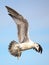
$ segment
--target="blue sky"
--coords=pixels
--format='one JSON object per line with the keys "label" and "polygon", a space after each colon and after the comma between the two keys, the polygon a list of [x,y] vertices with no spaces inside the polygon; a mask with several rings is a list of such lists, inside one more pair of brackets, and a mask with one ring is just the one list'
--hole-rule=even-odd
{"label": "blue sky", "polygon": [[[49,65],[49,0],[0,0],[0,65]],[[28,20],[29,24],[29,31],[30,29],[29,33],[31,40],[35,41],[33,42],[38,42],[43,48],[43,52],[44,53],[40,54],[35,51],[31,49],[31,50],[24,51],[22,54],[22,55],[18,61],[17,58],[10,55],[9,51],[8,50],[8,46],[10,42],[10,41],[14,40],[18,41],[17,34],[17,29],[15,24],[11,17],[9,16],[7,11],[5,7],[6,5],[11,7],[20,13]]]}

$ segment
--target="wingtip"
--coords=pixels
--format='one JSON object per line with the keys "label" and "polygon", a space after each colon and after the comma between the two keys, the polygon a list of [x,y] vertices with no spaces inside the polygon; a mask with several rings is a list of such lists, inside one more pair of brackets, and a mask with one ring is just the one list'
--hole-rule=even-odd
{"label": "wingtip", "polygon": [[8,6],[4,6],[7,8],[8,8]]}
{"label": "wingtip", "polygon": [[6,9],[10,9],[10,7],[9,6],[5,6]]}
{"label": "wingtip", "polygon": [[7,7],[6,5],[5,7]]}
{"label": "wingtip", "polygon": [[8,12],[9,7],[7,6],[4,7],[7,9]]}

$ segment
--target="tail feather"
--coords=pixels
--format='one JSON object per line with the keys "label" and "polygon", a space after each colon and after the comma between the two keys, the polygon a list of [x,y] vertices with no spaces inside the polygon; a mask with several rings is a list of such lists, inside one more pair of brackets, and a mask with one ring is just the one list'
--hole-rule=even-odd
{"label": "tail feather", "polygon": [[16,47],[17,43],[16,41],[11,41],[11,42],[8,49],[9,49],[11,55],[15,56],[16,57],[20,57],[21,56],[21,52],[18,46],[17,45]]}
{"label": "tail feather", "polygon": [[13,45],[14,45],[16,41],[12,40],[14,41],[11,41],[11,42],[8,49],[10,50]]}

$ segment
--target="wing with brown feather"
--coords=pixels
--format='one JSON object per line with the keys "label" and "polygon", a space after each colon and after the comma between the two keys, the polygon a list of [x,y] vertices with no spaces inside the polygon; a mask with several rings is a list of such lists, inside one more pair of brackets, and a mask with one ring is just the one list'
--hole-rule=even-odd
{"label": "wing with brown feather", "polygon": [[11,8],[7,6],[6,5],[7,11],[8,9],[9,14],[13,19],[17,25],[18,31],[18,35],[19,41],[20,43],[24,42],[28,40],[28,23],[26,19],[24,19],[24,17],[17,12]]}

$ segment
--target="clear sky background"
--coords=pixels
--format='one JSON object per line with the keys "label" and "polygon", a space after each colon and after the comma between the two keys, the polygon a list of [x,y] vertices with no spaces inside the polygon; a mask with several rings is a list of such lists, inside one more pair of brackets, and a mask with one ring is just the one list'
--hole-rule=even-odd
{"label": "clear sky background", "polygon": [[[0,65],[49,65],[49,0],[0,0]],[[5,7],[6,5],[9,6],[14,9],[20,13],[28,20],[29,24],[29,31],[30,29],[29,33],[31,40],[35,41],[33,42],[38,42],[43,48],[43,53],[42,54],[38,53],[32,49],[30,50],[24,51],[22,54],[22,55],[19,60],[15,57],[14,57],[11,55],[10,54],[8,50],[8,46],[10,42],[10,41],[14,40],[18,41],[17,34],[17,29],[15,24],[11,17],[9,16],[7,11]]]}

